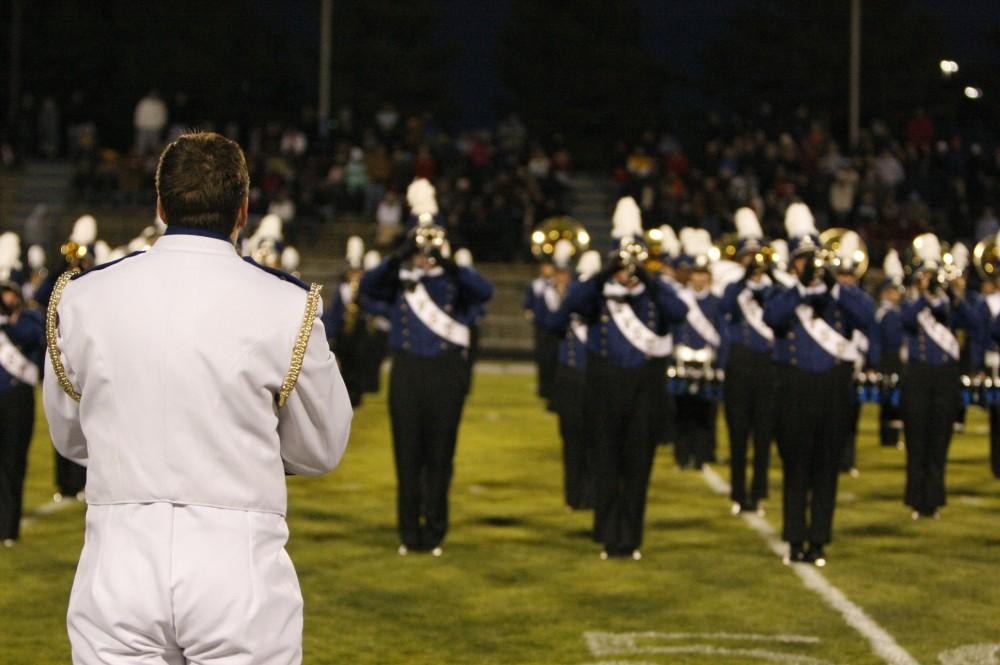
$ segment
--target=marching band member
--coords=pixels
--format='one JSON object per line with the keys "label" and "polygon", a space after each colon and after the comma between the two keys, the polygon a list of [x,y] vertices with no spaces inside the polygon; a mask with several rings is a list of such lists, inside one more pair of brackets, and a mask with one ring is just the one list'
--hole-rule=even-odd
{"label": "marching band member", "polygon": [[831,541],[843,423],[850,416],[854,391],[852,373],[857,350],[850,340],[853,329],[868,330],[873,320],[874,306],[858,287],[838,284],[833,271],[817,265],[818,236],[811,213],[804,203],[791,203],[786,212],[785,223],[789,238],[792,269],[799,283],[791,287],[776,289],[764,304],[764,322],[774,331],[778,394],[796,396],[795,408],[779,409],[777,439],[784,469],[783,498],[783,539],[790,543],[787,561],[826,564],[825,546]]}
{"label": "marching band member", "polygon": [[22,297],[29,308],[37,309],[39,304],[35,296],[48,277],[47,262],[47,257],[44,248],[38,245],[33,245],[28,248],[27,259],[29,270],[28,276],[22,288]]}
{"label": "marching band member", "polygon": [[[486,307],[482,304],[471,305],[467,313],[467,318],[470,331],[470,344],[468,352],[468,375],[467,390],[471,391],[474,373],[474,366],[479,357],[480,349],[480,322],[486,314]],[[460,248],[455,252],[454,261],[459,267],[475,270],[472,252],[466,248]]]}
{"label": "marching band member", "polygon": [[460,267],[439,253],[445,237],[444,228],[437,223],[438,209],[433,186],[426,179],[417,179],[408,187],[407,198],[416,223],[399,249],[362,277],[359,290],[367,297],[393,305],[390,338],[393,360],[389,391],[389,406],[398,484],[397,506],[400,556],[412,551],[426,551],[440,557],[448,526],[448,496],[459,422],[467,390],[467,353],[470,342],[468,310],[489,300],[494,287],[474,270]]}
{"label": "marching band member", "polygon": [[[680,242],[673,228],[668,225],[659,226],[660,235],[659,268],[659,277],[660,281],[675,292],[684,287],[675,279],[675,264],[681,252]],[[663,381],[662,397],[661,402],[663,406],[661,410],[654,409],[653,435],[657,443],[675,444],[677,440],[677,412],[676,395],[666,389],[665,381]],[[660,374],[665,375],[670,356],[652,359],[663,365],[663,370]],[[672,333],[669,333],[670,346],[672,350]]]}
{"label": "marching band member", "polygon": [[367,329],[359,287],[363,272],[364,244],[360,236],[350,236],[347,241],[346,255],[347,269],[341,282],[335,290],[330,308],[324,318],[324,323],[331,348],[335,353],[350,397],[352,406],[356,408],[361,404],[363,393],[363,379],[366,345]]}
{"label": "marching band member", "polygon": [[35,417],[35,386],[39,383],[45,346],[44,328],[40,312],[26,308],[21,286],[25,276],[20,263],[20,241],[17,235],[11,232],[0,234],[0,541],[6,547],[12,546],[19,536],[23,496],[23,488],[27,465],[27,455],[32,436]]}
{"label": "marching band member", "polygon": [[[719,298],[711,292],[710,253],[712,249],[711,237],[705,229],[683,228],[680,233],[682,249],[681,265],[689,271],[687,285],[676,293],[686,306],[686,318],[673,327],[674,348],[673,353],[678,363],[705,374],[701,381],[711,380],[708,374],[721,366],[723,317]],[[677,416],[677,437],[675,443],[675,460],[681,468],[701,469],[704,464],[716,461],[715,438],[717,402],[704,394],[684,393],[676,396]]]}
{"label": "marching band member", "polygon": [[[763,321],[763,304],[774,284],[769,276],[770,262],[763,254],[765,238],[757,216],[751,208],[744,207],[737,210],[734,217],[738,237],[736,259],[745,269],[744,277],[726,286],[720,307],[729,320],[726,329],[727,355],[724,408],[730,442],[730,462],[732,513],[761,510],[760,502],[768,497],[768,474],[771,443],[774,433],[774,369],[771,359],[775,334]],[[746,473],[748,442],[753,436],[753,473],[749,495],[746,490]]]}
{"label": "marching band member", "polygon": [[70,599],[67,620],[74,664],[117,665],[140,662],[243,663],[300,663],[302,658],[303,603],[296,574],[284,548],[288,536],[286,474],[320,475],[337,465],[346,447],[352,415],[346,391],[317,316],[322,306],[319,285],[308,286],[291,276],[241,259],[233,245],[247,218],[249,177],[240,146],[216,134],[198,133],[181,136],[162,152],[156,175],[158,208],[169,229],[151,250],[77,274],[64,273],[55,285],[48,311],[49,353],[45,362],[44,405],[54,443],[65,456],[88,465],[86,537]]}
{"label": "marching band member", "polygon": [[[860,236],[854,230],[846,230],[840,237],[836,250],[837,264],[835,270],[837,283],[858,288],[859,277],[856,271],[860,262],[864,257],[860,250],[861,244]],[[842,424],[843,443],[839,469],[854,478],[859,477],[860,473],[857,467],[857,441],[858,425],[861,413],[861,397],[855,392],[851,407],[851,414]],[[853,366],[854,376],[861,376],[868,363],[870,352],[870,340],[871,330],[856,328],[852,331],[851,340],[856,349]]]}
{"label": "marching band member", "polygon": [[[388,353],[388,336],[391,325],[390,321],[391,307],[386,303],[365,298],[362,302],[368,321],[369,332],[366,337],[367,347],[363,357],[364,366],[362,388],[364,393],[376,393],[380,390],[382,364]],[[363,267],[365,272],[375,269],[381,262],[381,254],[376,250],[370,250],[364,254]]]}
{"label": "marching band member", "polygon": [[612,235],[620,245],[603,270],[590,279],[574,284],[554,318],[560,329],[568,328],[571,314],[579,314],[587,326],[587,356],[585,406],[594,449],[595,493],[594,539],[605,545],[600,557],[640,557],[647,490],[655,447],[650,431],[652,420],[650,410],[659,407],[662,364],[651,363],[651,358],[668,356],[671,342],[666,335],[671,325],[683,319],[687,308],[674,291],[647,273],[643,266],[648,254],[641,242],[643,235],[639,207],[630,196],[619,200],[614,214]]}
{"label": "marching band member", "polygon": [[981,367],[984,323],[976,309],[965,297],[964,279],[948,280],[942,261],[940,242],[934,234],[926,233],[912,241],[918,259],[914,279],[916,297],[902,304],[901,317],[906,339],[907,358],[902,381],[902,406],[907,462],[904,502],[912,509],[912,518],[937,517],[939,509],[946,504],[945,471],[948,450],[955,422],[961,407],[960,368],[960,346],[954,331],[964,329],[972,345],[970,361],[974,367]]}
{"label": "marching band member", "polygon": [[555,311],[556,307],[550,307],[544,298],[554,278],[555,269],[549,256],[543,256],[539,265],[539,274],[524,290],[523,307],[526,318],[532,322],[534,333],[534,357],[537,370],[537,384],[538,396],[547,401],[551,399],[552,385],[554,377],[558,347],[558,338],[541,325],[541,320]]}
{"label": "marching band member", "polygon": [[[903,425],[897,400],[895,396],[896,388],[891,377],[898,379],[902,371],[901,351],[904,333],[901,319],[900,304],[903,294],[904,270],[897,251],[892,248],[885,257],[883,266],[884,278],[879,291],[880,301],[875,316],[876,325],[873,330],[869,355],[871,363],[883,377],[880,399],[880,445],[888,447],[897,447],[900,443],[900,432]],[[997,305],[1000,312],[1000,300]]]}
{"label": "marching band member", "polygon": [[[557,357],[558,362],[553,389],[553,402],[558,418],[562,449],[564,477],[564,498],[567,506],[574,510],[588,509],[593,507],[592,451],[588,441],[584,400],[585,373],[587,360],[587,327],[577,314],[571,314],[560,340]],[[564,279],[560,276],[568,273],[574,248],[569,240],[562,239],[556,243],[552,257],[556,272],[556,280]],[[588,279],[600,270],[600,254],[589,250],[580,259],[577,265],[578,279]],[[559,316],[548,316],[539,323],[545,326],[552,326],[551,319]],[[567,280],[564,288],[571,286]]]}

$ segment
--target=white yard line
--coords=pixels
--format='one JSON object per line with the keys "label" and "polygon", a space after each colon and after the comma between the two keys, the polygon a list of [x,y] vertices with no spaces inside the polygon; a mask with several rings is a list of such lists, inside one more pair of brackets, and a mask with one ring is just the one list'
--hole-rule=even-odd
{"label": "white yard line", "polygon": [[[818,569],[812,566],[801,564],[789,566],[808,588],[818,594],[826,603],[839,612],[846,622],[868,640],[875,654],[891,665],[920,665],[911,655],[897,643],[893,636],[872,619],[862,608],[853,602],[839,589],[830,583]],[[775,554],[783,558],[787,549],[775,530],[764,518],[752,513],[742,513],[741,517],[768,545]],[[730,485],[709,466],[705,465],[703,473],[704,480],[714,492],[729,497]]]}

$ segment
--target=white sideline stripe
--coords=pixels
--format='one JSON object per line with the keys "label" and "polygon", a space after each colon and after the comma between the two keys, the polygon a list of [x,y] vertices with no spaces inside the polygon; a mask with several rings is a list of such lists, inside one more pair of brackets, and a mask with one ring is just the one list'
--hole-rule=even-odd
{"label": "white sideline stripe", "polygon": [[[829,582],[822,573],[812,566],[802,565],[789,566],[808,588],[817,593],[826,603],[839,612],[846,622],[868,640],[875,654],[891,665],[920,665],[917,661],[895,641],[894,637],[868,616],[862,608],[853,602],[840,590]],[[762,537],[775,554],[783,558],[786,552],[786,548],[771,525],[763,518],[753,513],[742,513],[740,515],[749,526]],[[706,482],[715,493],[728,496],[731,486],[706,464],[703,468],[703,476]]]}
{"label": "white sideline stripe", "polygon": [[[692,645],[688,646],[663,647],[654,652],[660,655],[667,654],[692,654],[714,656],[723,656],[759,660],[796,665],[833,665],[828,661],[822,660],[806,656],[782,653],[760,649],[720,647],[709,645]],[[646,661],[628,661],[617,660],[613,661],[600,661],[586,665],[647,665]],[[649,662],[648,665],[656,665]]]}
{"label": "white sideline stripe", "polygon": [[66,499],[58,502],[50,501],[41,505],[26,516],[22,518],[20,527],[23,529],[34,523],[38,518],[56,513],[69,507],[75,504],[85,505],[85,503],[71,499]]}
{"label": "white sideline stripe", "polygon": [[[655,631],[620,633],[592,632],[585,633],[585,638],[593,655],[609,655],[622,649],[639,649],[638,640],[663,640],[672,641],[705,639],[712,640],[775,642],[789,644],[817,644],[821,642],[819,637],[811,636],[784,634],[731,633],[723,632],[700,633],[684,632],[673,632],[667,633]],[[659,647],[642,646],[643,651]]]}

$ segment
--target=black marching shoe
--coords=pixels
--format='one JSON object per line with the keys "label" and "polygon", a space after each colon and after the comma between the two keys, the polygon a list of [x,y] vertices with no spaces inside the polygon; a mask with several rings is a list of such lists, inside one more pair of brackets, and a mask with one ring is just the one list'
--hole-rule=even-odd
{"label": "black marching shoe", "polygon": [[813,564],[818,567],[825,567],[827,562],[827,561],[823,546],[818,544],[811,544],[806,554],[806,561]]}
{"label": "black marching shoe", "polygon": [[789,543],[789,550],[784,560],[785,565],[793,563],[802,563],[807,562],[806,553],[803,543],[799,542]]}

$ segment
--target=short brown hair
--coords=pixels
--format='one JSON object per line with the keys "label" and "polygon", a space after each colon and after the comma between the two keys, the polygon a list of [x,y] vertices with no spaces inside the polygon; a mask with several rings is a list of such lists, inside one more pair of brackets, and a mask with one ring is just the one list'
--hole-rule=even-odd
{"label": "short brown hair", "polygon": [[209,230],[229,235],[236,224],[238,212],[249,192],[249,175],[243,152],[237,143],[218,134],[209,132],[195,132],[183,135],[168,145],[161,155],[156,173],[156,190],[168,225],[185,226]]}

